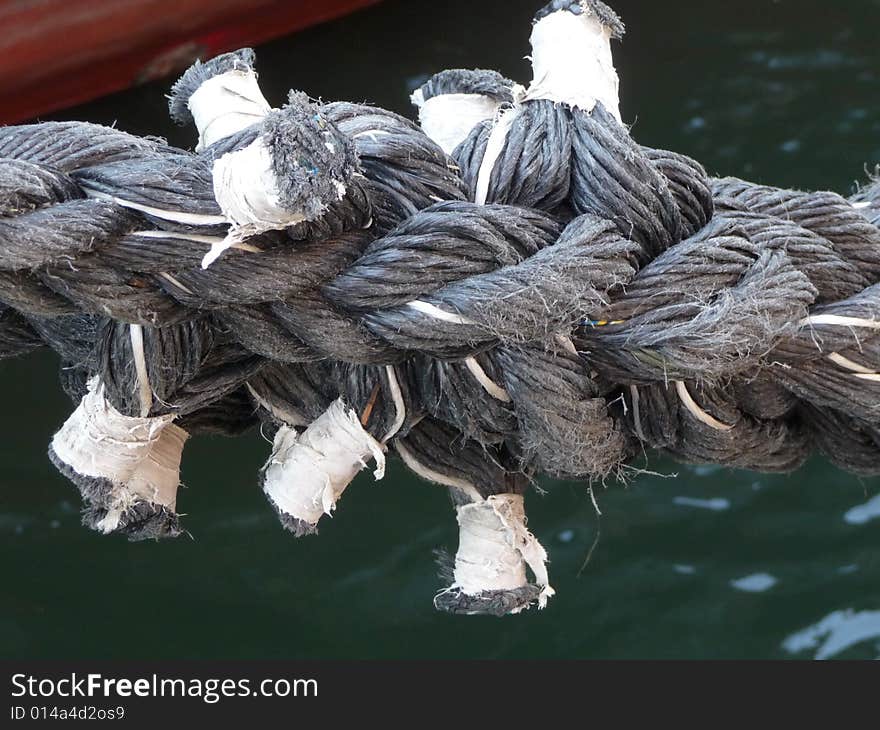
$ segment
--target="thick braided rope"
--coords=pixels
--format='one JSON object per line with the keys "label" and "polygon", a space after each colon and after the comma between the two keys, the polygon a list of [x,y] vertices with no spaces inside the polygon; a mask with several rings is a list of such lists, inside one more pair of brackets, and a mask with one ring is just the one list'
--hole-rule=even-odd
{"label": "thick braided rope", "polygon": [[[69,123],[0,128],[0,355],[18,355],[44,343],[62,354],[65,387],[81,405],[53,442],[51,457],[85,494],[87,525],[137,538],[179,534],[175,497],[180,453],[188,431],[241,432],[257,415],[275,431],[275,447],[263,473],[263,487],[288,529],[310,534],[358,471],[372,459],[380,477],[388,444],[416,474],[451,488],[463,539],[438,607],[457,612],[513,613],[551,596],[543,549],[526,528],[521,498],[536,473],[601,480],[653,446],[682,459],[782,472],[796,468],[814,447],[856,473],[878,473],[877,429],[879,233],[876,183],[849,201],[833,194],[782,191],[735,180],[709,180],[701,166],[683,155],[639,146],[621,123],[609,41],[622,35],[623,25],[603,2],[553,2],[537,14],[532,39],[535,80],[525,89],[491,72],[443,71],[414,94],[427,135],[399,115],[363,105],[314,103],[296,93],[282,110],[272,110],[258,89],[251,51],[240,51],[194,67],[176,85],[170,108],[176,120],[199,127],[197,154],[92,125]],[[98,459],[89,438],[115,445]]]}

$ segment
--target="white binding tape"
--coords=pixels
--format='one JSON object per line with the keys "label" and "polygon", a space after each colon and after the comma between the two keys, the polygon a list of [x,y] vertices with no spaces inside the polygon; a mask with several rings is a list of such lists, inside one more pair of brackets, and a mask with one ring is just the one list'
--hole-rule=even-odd
{"label": "white binding tape", "polygon": [[362,427],[356,413],[339,398],[300,434],[283,425],[276,434],[273,452],[265,467],[264,491],[281,512],[315,526],[323,515],[331,513],[338,499],[358,472],[365,467],[371,456],[377,463],[373,474],[377,480],[384,476],[385,458],[383,446]]}
{"label": "white binding tape", "polygon": [[259,88],[255,71],[234,69],[208,79],[191,95],[188,104],[199,132],[199,140],[195,151],[200,151],[219,140],[232,135],[260,121],[271,111],[271,107]]}
{"label": "white binding tape", "polygon": [[514,494],[501,494],[491,496],[484,500],[457,507],[457,517],[460,529],[460,540],[455,562],[453,587],[468,595],[478,595],[487,591],[507,591],[525,587],[528,583],[526,567],[534,573],[535,583],[541,587],[538,606],[543,609],[555,592],[550,585],[546,567],[547,555],[544,548],[526,526],[523,496]]}
{"label": "white binding tape", "polygon": [[607,111],[620,121],[619,102],[619,79],[613,63],[611,48],[611,30],[600,22],[596,16],[588,13],[576,15],[568,11],[557,11],[544,17],[534,25],[531,36],[533,80],[524,97],[523,101],[543,99],[566,104],[590,113],[597,102],[601,102]]}

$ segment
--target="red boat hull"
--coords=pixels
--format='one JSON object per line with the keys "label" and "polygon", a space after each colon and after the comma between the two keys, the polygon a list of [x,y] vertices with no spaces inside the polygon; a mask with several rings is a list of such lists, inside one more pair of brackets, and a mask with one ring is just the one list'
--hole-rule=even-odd
{"label": "red boat hull", "polygon": [[206,58],[236,48],[260,43],[345,14],[379,0],[108,0],[7,0],[0,4],[0,124],[19,121],[81,103],[130,86],[179,72],[197,58]]}

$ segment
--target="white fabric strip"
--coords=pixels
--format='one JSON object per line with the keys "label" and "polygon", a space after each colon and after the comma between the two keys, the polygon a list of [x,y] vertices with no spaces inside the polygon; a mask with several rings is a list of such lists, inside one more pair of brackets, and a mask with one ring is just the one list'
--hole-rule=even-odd
{"label": "white fabric strip", "polygon": [[102,384],[97,376],[89,380],[87,392],[77,408],[53,438],[52,448],[58,458],[78,474],[107,480],[114,486],[107,502],[116,516],[103,524],[108,529],[114,529],[122,512],[136,501],[147,500],[174,510],[179,479],[179,467],[183,446],[189,434],[173,424],[174,415],[143,418],[123,416],[104,397]]}
{"label": "white fabric strip", "polygon": [[387,365],[385,368],[392,400],[395,406],[395,419],[382,441],[383,444],[390,440],[393,436],[397,434],[402,427],[406,419],[406,411],[404,399],[396,373],[394,365]]}
{"label": "white fabric strip", "polygon": [[152,406],[153,397],[149,379],[144,348],[143,329],[141,325],[131,324],[130,329],[130,338],[133,354],[133,359],[137,376],[139,399],[141,410],[141,418],[147,417]]}
{"label": "white fabric strip", "polygon": [[388,136],[392,133],[387,130],[377,129],[369,129],[371,130],[366,130],[353,135],[352,135],[351,139],[357,139],[363,137],[369,137],[375,141],[377,137]]}
{"label": "white fabric strip", "polygon": [[174,286],[188,294],[193,295],[193,292],[185,286],[174,277],[170,274],[166,272],[163,272],[159,275],[166,280]]}
{"label": "white fabric strip", "polygon": [[[189,241],[197,243],[212,245],[224,241],[223,237],[199,234],[195,234],[157,230],[144,230],[142,231],[132,231],[129,235],[144,238],[171,239]],[[224,218],[223,222],[226,222]]]}
{"label": "white fabric strip", "polygon": [[629,386],[633,411],[633,417],[635,426],[636,434],[641,441],[646,441],[641,422],[640,411],[640,395],[637,386],[633,385]]}
{"label": "white fabric strip", "polygon": [[499,494],[457,508],[457,517],[460,529],[460,540],[455,562],[453,587],[468,595],[478,595],[487,591],[507,591],[525,587],[528,583],[526,567],[534,574],[536,584],[542,588],[538,604],[543,609],[555,592],[550,585],[546,567],[547,555],[544,548],[526,526],[523,496],[514,494]]}
{"label": "white fabric strip", "polygon": [[420,125],[424,132],[449,155],[469,135],[473,128],[481,122],[495,117],[501,106],[501,102],[482,94],[464,93],[441,94],[424,101],[420,88],[411,97],[413,104],[418,107]]}
{"label": "white fabric strip", "polygon": [[685,383],[681,381],[676,381],[676,390],[680,400],[690,413],[701,422],[716,430],[725,432],[733,429],[733,426],[725,424],[712,416],[700,407],[692,397],[687,388]]}
{"label": "white fabric strip", "polygon": [[195,151],[201,151],[215,142],[238,132],[260,121],[271,111],[271,107],[260,90],[255,72],[251,70],[240,70],[234,69],[208,79],[192,94],[188,102],[188,108],[192,114],[199,132],[199,140]]}
{"label": "white fabric strip", "polygon": [[506,142],[507,136],[518,113],[518,109],[514,107],[502,112],[498,117],[491,131],[478,172],[475,188],[475,204],[482,205],[486,203],[492,172]]}
{"label": "white fabric strip", "polygon": [[245,386],[258,405],[268,412],[275,418],[290,427],[304,427],[308,426],[308,420],[300,413],[274,405],[264,398],[254,389],[250,383],[246,383]]}
{"label": "white fabric strip", "polygon": [[533,27],[531,38],[532,52],[533,80],[522,101],[543,99],[576,107],[590,113],[598,101],[620,121],[619,102],[619,79],[613,63],[611,48],[611,30],[600,23],[595,15],[584,13],[577,15],[565,10],[552,13],[539,20]]}
{"label": "white fabric strip", "polygon": [[829,360],[842,367],[855,373],[858,373],[864,375],[875,375],[875,370],[861,365],[843,356],[836,352],[833,352],[827,356]]}
{"label": "white fabric strip", "polygon": [[507,403],[511,402],[510,396],[506,390],[490,378],[476,359],[472,357],[465,358],[466,367],[489,395],[498,400]]}
{"label": "white fabric strip", "polygon": [[407,303],[408,306],[416,310],[433,318],[455,324],[466,325],[476,324],[473,321],[463,316],[445,311],[436,306],[421,300],[415,300]]}
{"label": "white fabric strip", "polygon": [[564,349],[572,355],[579,356],[577,348],[570,337],[562,334],[557,334],[555,338],[558,344]]}
{"label": "white fabric strip", "polygon": [[282,426],[276,435],[273,452],[265,467],[264,491],[281,512],[315,526],[323,515],[331,513],[341,495],[358,472],[365,467],[371,456],[377,463],[373,474],[377,480],[384,476],[385,460],[383,446],[362,427],[355,412],[346,406],[341,397],[299,435],[292,429]]}
{"label": "white fabric strip", "polygon": [[444,486],[456,488],[473,500],[477,501],[482,500],[480,493],[472,484],[460,478],[452,477],[431,469],[418,460],[402,441],[398,440],[395,443],[395,448],[403,461],[412,471],[424,479]]}
{"label": "white fabric strip", "polygon": [[107,200],[129,209],[136,210],[161,219],[191,225],[226,225],[229,221],[225,216],[190,213],[174,210],[161,209],[112,196],[103,192],[90,189],[83,185],[83,190],[90,199]]}
{"label": "white fabric strip", "polygon": [[800,321],[799,326],[822,325],[832,325],[861,328],[880,329],[880,320],[868,319],[830,314],[812,315]]}
{"label": "white fabric strip", "polygon": [[[173,239],[177,241],[188,241],[201,244],[206,244],[209,246],[218,246],[226,243],[226,238],[219,236],[212,236],[200,234],[188,234],[158,230],[133,231],[128,235],[142,238]],[[245,243],[235,243],[228,247],[238,250],[254,253],[262,253],[263,249],[253,245]]]}

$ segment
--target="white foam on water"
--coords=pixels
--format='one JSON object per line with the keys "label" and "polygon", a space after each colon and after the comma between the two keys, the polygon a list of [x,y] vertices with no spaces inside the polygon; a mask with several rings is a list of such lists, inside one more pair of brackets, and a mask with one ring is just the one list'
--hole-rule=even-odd
{"label": "white foam on water", "polygon": [[760,593],[768,591],[776,585],[778,581],[776,577],[766,573],[757,573],[734,580],[730,581],[730,585],[735,589],[740,591],[752,593]]}
{"label": "white foam on water", "polygon": [[874,519],[880,518],[880,494],[879,494],[864,504],[852,508],[846,512],[843,518],[847,524],[856,525],[860,525],[865,524]]}
{"label": "white foam on water", "polygon": [[729,500],[723,498],[701,499],[682,496],[678,496],[673,499],[673,503],[678,506],[683,506],[719,512],[729,509],[731,505]]}
{"label": "white foam on water", "polygon": [[815,649],[814,658],[818,660],[829,659],[863,642],[880,638],[880,611],[861,611],[857,612],[852,609],[836,610],[816,623],[787,637],[782,644],[783,649],[792,654]]}

